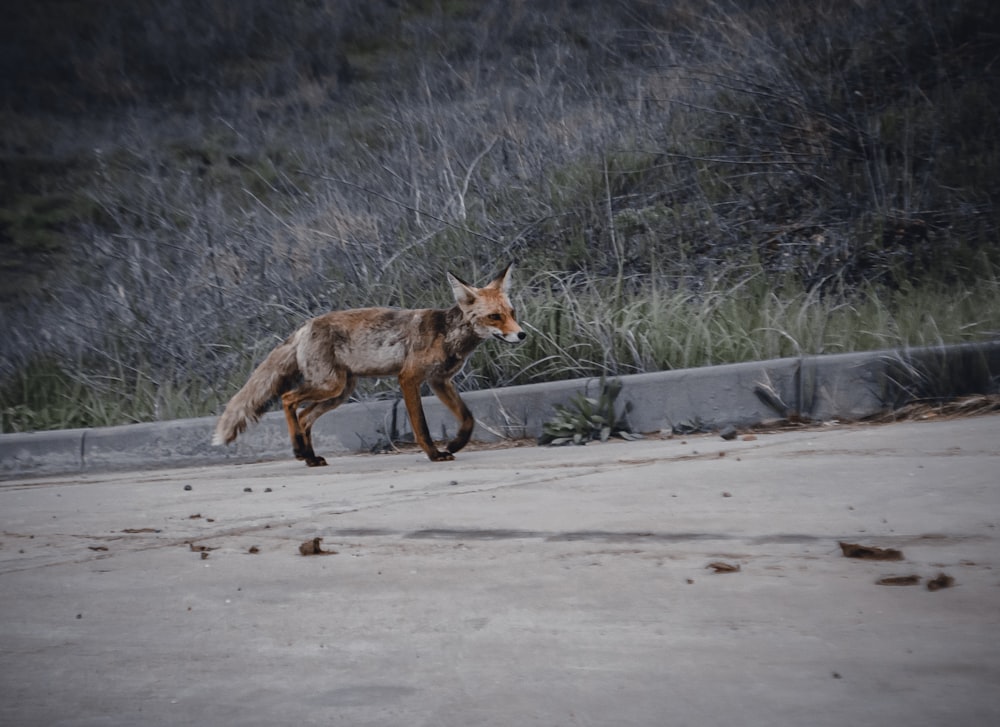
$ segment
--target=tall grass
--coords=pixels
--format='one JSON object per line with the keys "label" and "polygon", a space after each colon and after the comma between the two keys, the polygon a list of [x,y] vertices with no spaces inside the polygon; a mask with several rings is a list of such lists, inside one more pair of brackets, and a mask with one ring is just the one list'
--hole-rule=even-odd
{"label": "tall grass", "polygon": [[[837,298],[790,282],[775,288],[759,268],[692,290],[649,277],[621,281],[596,281],[579,274],[536,273],[521,269],[514,296],[529,339],[518,347],[489,343],[479,347],[458,380],[465,389],[587,376],[616,375],[803,355],[947,344],[1000,338],[1000,280],[992,276],[964,286],[938,284],[892,290],[868,286]],[[219,381],[157,381],[149,371],[118,368],[104,376],[87,375],[84,364],[69,373],[57,365],[43,364],[22,369],[2,392],[3,431],[102,425],[212,414],[240,384],[276,338],[238,354],[233,372]],[[360,396],[395,395],[393,380],[367,382]]]}
{"label": "tall grass", "polygon": [[667,286],[656,278],[630,279],[620,292],[615,285],[578,276],[538,275],[520,296],[524,326],[533,335],[518,349],[479,351],[472,360],[474,375],[490,383],[505,384],[580,376],[617,375],[793,356],[992,340],[1000,337],[1000,285],[996,277],[982,279],[968,286],[930,285],[894,290],[869,285],[837,297],[790,282],[776,288],[759,268],[694,290]]}
{"label": "tall grass", "polygon": [[[514,298],[529,339],[518,347],[487,343],[478,348],[458,380],[463,388],[481,388],[577,377],[627,374],[793,356],[947,344],[1000,338],[1000,278],[986,276],[969,285],[929,284],[890,290],[870,284],[835,297],[790,281],[775,287],[762,269],[742,270],[694,290],[653,277],[635,277],[624,281],[596,280],[580,274],[535,273],[517,270]],[[47,362],[19,370],[0,393],[4,432],[100,425],[206,415],[217,412],[267,352],[289,329],[249,347],[238,341],[229,353],[235,364],[224,378],[207,382],[186,375],[159,380],[149,368],[131,369],[119,366],[97,376],[82,361],[72,370]],[[359,390],[359,396],[396,396],[392,380],[367,381]],[[446,306],[448,294],[440,289],[436,299]]]}

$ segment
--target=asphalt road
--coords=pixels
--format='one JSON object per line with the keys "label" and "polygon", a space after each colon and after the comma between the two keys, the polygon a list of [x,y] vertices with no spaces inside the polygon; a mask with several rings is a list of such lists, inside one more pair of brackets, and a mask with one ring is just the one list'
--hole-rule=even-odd
{"label": "asphalt road", "polygon": [[[432,464],[417,453],[332,458],[327,468],[309,469],[294,461],[0,481],[0,723],[7,725],[756,725],[1000,725],[1000,415],[964,419],[763,433],[751,440],[702,436],[556,449],[527,447],[462,452],[454,463]],[[840,542],[901,551],[900,561],[845,558]],[[302,557],[299,546],[318,537],[328,554]],[[879,585],[880,578],[916,576],[916,585]],[[942,589],[927,588],[943,573]]]}

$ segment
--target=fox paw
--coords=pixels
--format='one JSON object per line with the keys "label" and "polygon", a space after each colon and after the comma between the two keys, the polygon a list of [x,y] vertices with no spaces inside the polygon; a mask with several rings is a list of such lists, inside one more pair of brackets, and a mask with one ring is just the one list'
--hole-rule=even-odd
{"label": "fox paw", "polygon": [[323,457],[319,456],[314,456],[305,458],[305,461],[308,467],[327,466],[327,461]]}
{"label": "fox paw", "polygon": [[452,453],[445,451],[437,451],[432,454],[428,455],[431,461],[454,461],[454,456]]}

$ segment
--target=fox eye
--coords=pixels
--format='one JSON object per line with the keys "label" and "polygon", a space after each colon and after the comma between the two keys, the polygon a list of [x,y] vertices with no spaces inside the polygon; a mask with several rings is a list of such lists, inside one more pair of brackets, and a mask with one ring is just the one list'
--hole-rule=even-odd
{"label": "fox eye", "polygon": [[501,314],[497,313],[493,313],[488,316],[488,320],[495,321],[501,321],[503,317]]}

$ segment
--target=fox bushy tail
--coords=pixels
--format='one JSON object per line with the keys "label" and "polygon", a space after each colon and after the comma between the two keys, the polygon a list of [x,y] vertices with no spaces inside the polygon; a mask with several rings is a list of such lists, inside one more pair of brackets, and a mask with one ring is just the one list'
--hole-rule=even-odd
{"label": "fox bushy tail", "polygon": [[283,393],[293,388],[300,375],[293,337],[276,347],[254,371],[246,383],[230,400],[217,423],[212,441],[214,445],[230,444],[266,411],[270,402]]}

